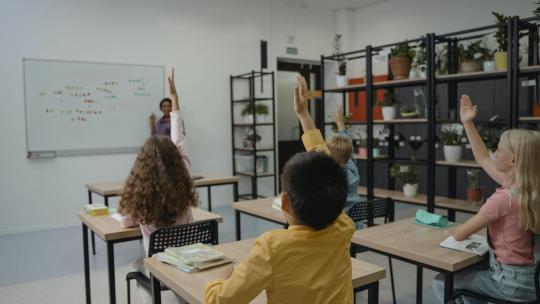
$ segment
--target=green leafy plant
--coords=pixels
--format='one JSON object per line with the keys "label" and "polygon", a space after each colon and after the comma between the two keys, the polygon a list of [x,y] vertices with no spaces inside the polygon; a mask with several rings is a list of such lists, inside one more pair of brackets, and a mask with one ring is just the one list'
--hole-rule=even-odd
{"label": "green leafy plant", "polygon": [[395,47],[391,49],[390,56],[390,58],[397,57],[408,57],[412,60],[414,59],[416,55],[416,51],[410,47],[408,43],[404,41],[404,43],[399,44]]}
{"label": "green leafy plant", "polygon": [[241,112],[242,117],[243,116],[252,114],[267,115],[269,114],[269,107],[265,104],[261,103],[257,103],[254,107],[253,104],[248,102],[243,108]]}
{"label": "green leafy plant", "polygon": [[343,53],[342,48],[342,38],[343,38],[342,34],[336,34],[334,37],[333,47],[334,51],[334,55],[336,60],[338,64],[338,75],[342,76],[346,75],[347,67],[347,61],[346,57],[341,53]]}
{"label": "green leafy plant", "polygon": [[508,34],[506,25],[510,17],[497,12],[492,11],[492,14],[495,16],[496,20],[496,24],[499,26],[495,34],[495,36],[498,46],[498,51],[501,52],[506,52],[507,50]]}
{"label": "green leafy plant", "polygon": [[256,132],[255,132],[251,129],[252,130],[248,131],[244,139],[248,141],[254,142],[252,141],[260,142],[258,141],[262,140],[262,136]]}
{"label": "green leafy plant", "polygon": [[467,169],[468,187],[468,189],[480,189],[478,174],[479,170],[477,169]]}
{"label": "green leafy plant", "polygon": [[504,129],[504,124],[496,123],[500,121],[497,115],[491,118],[488,122],[479,126],[479,132],[488,150],[494,151],[497,150],[498,144],[503,127]]}
{"label": "green leafy plant", "polygon": [[408,169],[409,170],[402,170],[402,165],[396,164],[394,164],[390,169],[390,175],[394,178],[396,179],[403,184],[414,184],[418,183],[418,173],[416,167],[411,165],[407,165]]}
{"label": "green leafy plant", "polygon": [[448,53],[448,46],[449,45],[445,44],[435,50],[437,54],[436,59],[436,69],[438,74],[440,75],[444,75],[448,73],[448,57],[447,59]]}
{"label": "green leafy plant", "polygon": [[384,99],[377,102],[378,105],[382,107],[389,107],[398,105],[400,103],[395,94],[389,91],[386,91],[384,95]]}
{"label": "green leafy plant", "polygon": [[373,139],[373,148],[378,148],[380,145],[380,139],[375,137]]}
{"label": "green leafy plant", "polygon": [[487,48],[481,45],[482,41],[481,40],[477,40],[470,43],[466,48],[463,44],[459,44],[458,49],[458,57],[460,63],[465,62],[476,61],[480,62],[485,60],[489,60],[490,56],[492,56],[492,51]]}
{"label": "green leafy plant", "polygon": [[452,124],[450,125],[444,125],[441,127],[441,131],[439,137],[439,141],[442,145],[455,146],[461,145],[462,133],[462,129],[461,129],[459,124]]}

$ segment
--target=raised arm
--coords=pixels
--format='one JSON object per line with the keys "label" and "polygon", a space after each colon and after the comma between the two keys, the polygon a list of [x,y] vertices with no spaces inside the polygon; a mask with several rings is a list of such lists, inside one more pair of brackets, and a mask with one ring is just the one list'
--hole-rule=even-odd
{"label": "raised arm", "polygon": [[156,117],[154,113],[150,113],[152,114],[149,117],[149,123],[150,131],[151,135],[155,135],[156,130],[155,127],[156,121]]}
{"label": "raised arm", "polygon": [[179,106],[178,97],[174,81],[174,67],[168,77],[169,94],[172,101],[171,122],[171,139],[176,146],[183,159],[186,166],[189,171],[191,168],[190,160],[185,144],[185,137],[184,124],[183,119],[179,111]]}
{"label": "raised arm", "polygon": [[481,137],[474,124],[474,120],[477,114],[477,106],[473,104],[467,95],[462,95],[461,99],[460,118],[465,130],[476,161],[491,178],[501,185],[505,182],[505,174],[497,170],[494,162],[489,157],[488,151]]}

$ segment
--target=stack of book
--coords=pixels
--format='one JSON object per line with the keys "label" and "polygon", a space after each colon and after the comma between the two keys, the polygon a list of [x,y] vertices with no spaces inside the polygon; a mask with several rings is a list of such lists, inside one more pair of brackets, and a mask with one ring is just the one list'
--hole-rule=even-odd
{"label": "stack of book", "polygon": [[157,254],[157,258],[158,260],[175,266],[181,270],[189,273],[194,271],[201,270],[225,264],[232,262],[223,253],[211,247],[201,243],[194,244],[180,247],[170,247],[165,249],[165,251]]}
{"label": "stack of book", "polygon": [[280,197],[278,197],[274,199],[272,205],[273,208],[280,211],[282,210],[281,207],[281,201]]}
{"label": "stack of book", "polygon": [[89,214],[95,216],[99,215],[103,215],[108,214],[108,207],[102,204],[89,204],[85,206],[85,212]]}

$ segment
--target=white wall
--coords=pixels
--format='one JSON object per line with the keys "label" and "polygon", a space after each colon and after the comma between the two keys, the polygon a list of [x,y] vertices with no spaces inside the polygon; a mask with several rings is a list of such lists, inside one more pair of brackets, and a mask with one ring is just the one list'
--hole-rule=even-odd
{"label": "white wall", "polygon": [[[534,6],[533,1],[523,0],[510,1],[506,0],[456,0],[452,1],[442,0],[392,0],[362,9],[355,10],[356,45],[357,49],[365,48],[368,44],[375,46],[404,40],[417,38],[430,32],[441,34],[487,25],[493,24],[495,20],[490,11],[496,11],[508,15],[518,15],[522,17],[531,17]],[[374,63],[374,74],[387,74],[387,66],[386,62]],[[356,76],[363,75],[365,70],[362,63],[362,68]]]}
{"label": "white wall", "polygon": [[[76,214],[87,201],[84,183],[91,181],[121,180],[126,177],[134,160],[135,154],[70,157],[32,161],[26,159],[22,63],[22,57],[124,63],[157,64],[176,67],[177,83],[188,134],[188,145],[192,159],[193,171],[199,173],[231,174],[229,98],[229,75],[245,72],[259,67],[259,39],[269,40],[269,68],[275,69],[276,56],[285,56],[286,37],[293,27],[290,7],[279,0],[247,0],[117,1],[52,1],[18,1],[0,0],[0,43],[3,47],[0,56],[0,138],[2,142],[0,160],[0,234],[56,227],[77,224]],[[321,53],[329,53],[335,24],[333,11],[308,7],[298,9],[296,20],[296,43],[299,49],[299,58],[318,59]],[[224,205],[232,202],[232,191],[229,187],[213,191],[214,205]],[[201,191],[201,199],[206,202],[205,191]]]}

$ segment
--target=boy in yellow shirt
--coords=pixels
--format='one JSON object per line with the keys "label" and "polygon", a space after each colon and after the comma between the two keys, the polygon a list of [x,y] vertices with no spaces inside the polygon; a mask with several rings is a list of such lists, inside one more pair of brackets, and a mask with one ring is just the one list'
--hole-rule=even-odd
{"label": "boy in yellow shirt", "polygon": [[282,210],[289,224],[289,228],[266,232],[257,239],[253,248],[247,259],[237,266],[228,279],[210,282],[205,290],[204,301],[209,304],[248,303],[258,295],[262,290],[266,290],[268,303],[353,303],[352,274],[349,252],[351,238],[355,230],[355,225],[351,219],[342,212],[347,196],[347,177],[341,166],[331,158],[320,132],[315,127],[308,111],[307,86],[303,78],[299,76],[295,94],[295,111],[304,129],[303,142],[308,152],[296,154],[286,163],[282,176]]}

